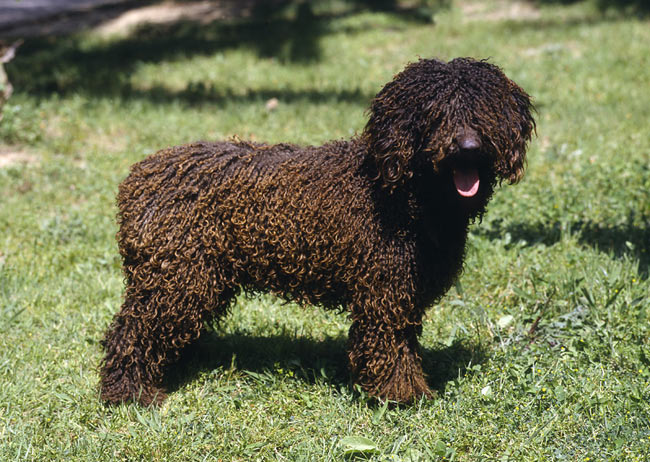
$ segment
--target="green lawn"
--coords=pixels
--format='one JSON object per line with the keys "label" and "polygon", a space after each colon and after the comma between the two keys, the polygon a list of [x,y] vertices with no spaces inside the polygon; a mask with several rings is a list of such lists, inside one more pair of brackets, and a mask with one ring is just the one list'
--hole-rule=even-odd
{"label": "green lawn", "polygon": [[[433,25],[405,13],[337,10],[319,11],[307,27],[278,20],[261,28],[251,23],[180,24],[169,28],[144,28],[127,37],[109,39],[91,34],[27,41],[6,69],[16,89],[0,127],[0,152],[19,153],[0,166],[0,460],[177,461],[286,460],[461,461],[650,461],[650,21],[637,10],[604,10],[591,3],[561,2],[520,3],[519,15],[509,16],[508,0],[481,11],[482,2],[465,0],[437,12]],[[169,398],[161,408],[104,407],[97,396],[102,334],[120,306],[123,284],[115,239],[115,193],[130,164],[163,147],[195,140],[231,137],[312,144],[350,136],[362,129],[369,100],[393,75],[419,56],[449,59],[459,56],[488,57],[535,98],[538,135],[530,147],[527,176],[519,185],[498,190],[482,223],[472,228],[464,273],[457,287],[427,313],[423,336],[425,370],[439,396],[407,407],[383,407],[349,385],[345,362],[346,315],[283,304],[274,298],[241,299],[226,322],[213,328],[186,356],[186,362],[174,370]],[[271,97],[280,102],[272,112],[265,107]]]}

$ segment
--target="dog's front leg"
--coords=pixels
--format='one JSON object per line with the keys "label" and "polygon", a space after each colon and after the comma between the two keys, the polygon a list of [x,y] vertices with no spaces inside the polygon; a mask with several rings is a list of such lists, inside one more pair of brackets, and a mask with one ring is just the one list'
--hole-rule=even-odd
{"label": "dog's front leg", "polygon": [[369,320],[364,317],[356,317],[350,329],[348,344],[348,355],[353,378],[369,394],[384,400],[390,400],[403,403],[412,401],[425,395],[431,396],[431,391],[428,386],[422,369],[417,336],[421,330],[421,325],[409,325],[403,328],[396,328],[389,323],[375,320]]}

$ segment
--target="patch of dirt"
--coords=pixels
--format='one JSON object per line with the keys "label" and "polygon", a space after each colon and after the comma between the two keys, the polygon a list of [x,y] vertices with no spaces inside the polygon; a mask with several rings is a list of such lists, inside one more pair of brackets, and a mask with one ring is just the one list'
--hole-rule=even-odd
{"label": "patch of dirt", "polygon": [[273,4],[276,0],[199,0],[189,1],[169,0],[152,4],[152,0],[139,4],[139,0],[55,0],[23,0],[5,11],[0,6],[0,37],[25,37],[67,34],[82,30],[95,28],[105,35],[125,34],[142,24],[165,24],[181,20],[196,21],[203,23],[225,18],[244,17],[250,15],[253,8],[263,2]]}
{"label": "patch of dirt", "polygon": [[519,0],[497,0],[493,1],[467,0],[463,0],[456,3],[462,12],[464,20],[468,22],[475,21],[492,21],[515,20],[533,20],[540,18],[540,12],[531,2]]}
{"label": "patch of dirt", "polygon": [[524,51],[524,54],[528,56],[535,56],[547,54],[550,55],[561,53],[569,53],[574,58],[580,58],[582,55],[582,51],[578,43],[574,41],[570,41],[562,43],[556,42],[547,43],[537,47],[529,48]]}
{"label": "patch of dirt", "polygon": [[205,24],[220,19],[247,14],[247,10],[252,2],[243,0],[239,2],[227,1],[218,2],[210,1],[178,2],[170,1],[159,4],[145,6],[129,10],[97,27],[96,31],[103,35],[120,35],[127,34],[139,26],[145,24],[167,24],[179,21],[193,21]]}
{"label": "patch of dirt", "polygon": [[128,148],[128,135],[126,131],[117,129],[107,131],[95,132],[90,136],[88,142],[93,148],[106,154],[116,153],[126,151]]}
{"label": "patch of dirt", "polygon": [[17,148],[13,148],[9,146],[0,146],[0,168],[6,168],[18,164],[32,164],[37,162],[37,157],[24,151]]}

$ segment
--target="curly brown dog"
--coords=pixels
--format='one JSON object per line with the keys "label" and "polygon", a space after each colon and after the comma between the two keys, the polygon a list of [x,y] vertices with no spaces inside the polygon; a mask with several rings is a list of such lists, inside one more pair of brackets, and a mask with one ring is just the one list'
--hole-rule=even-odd
{"label": "curly brown dog", "polygon": [[164,400],[163,378],[166,366],[178,359],[180,350],[198,338],[206,322],[224,317],[241,289],[249,293],[270,292],[298,302],[348,310],[352,319],[347,347],[352,378],[373,396],[405,403],[430,392],[421,365],[418,342],[424,310],[443,296],[461,272],[469,223],[482,215],[496,185],[504,180],[513,184],[522,177],[527,144],[535,127],[530,97],[491,63],[461,57],[448,63],[424,59],[409,65],[381,90],[370,105],[368,122],[361,134],[348,141],[334,141],[319,147],[301,147],[289,144],[269,145],[237,141],[189,144],[160,151],[133,166],[118,195],[120,229],[117,235],[126,278],[126,293],[121,311],[116,315],[103,343],[106,353],[101,372],[101,398],[110,404],[133,400],[145,405]]}

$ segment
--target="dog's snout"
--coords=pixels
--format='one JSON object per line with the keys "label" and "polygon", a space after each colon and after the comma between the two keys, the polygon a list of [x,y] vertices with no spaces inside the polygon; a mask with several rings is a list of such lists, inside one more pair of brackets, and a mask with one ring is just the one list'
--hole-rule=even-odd
{"label": "dog's snout", "polygon": [[469,136],[467,137],[461,138],[459,141],[459,145],[462,150],[476,150],[480,148],[480,141],[477,136]]}
{"label": "dog's snout", "polygon": [[476,150],[480,149],[481,145],[481,141],[479,136],[475,131],[466,129],[461,131],[457,136],[457,142],[458,146],[461,150],[468,151]]}

